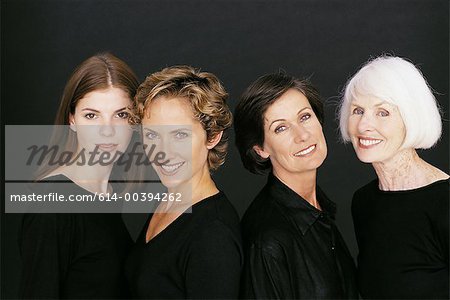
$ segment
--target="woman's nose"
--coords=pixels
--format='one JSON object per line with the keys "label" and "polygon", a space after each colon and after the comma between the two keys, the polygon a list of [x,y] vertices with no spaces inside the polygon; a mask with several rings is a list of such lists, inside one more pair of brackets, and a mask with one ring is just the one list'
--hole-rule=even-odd
{"label": "woman's nose", "polygon": [[116,135],[115,134],[115,130],[114,125],[109,122],[105,122],[101,125],[98,126],[100,126],[99,131],[101,135],[107,137]]}
{"label": "woman's nose", "polygon": [[173,144],[172,146],[173,141],[166,135],[161,138],[158,149],[159,151],[164,153],[167,159],[172,158],[172,152]]}
{"label": "woman's nose", "polygon": [[372,131],[374,128],[374,121],[372,117],[368,114],[363,114],[360,119],[357,127],[359,132],[362,133],[369,131]]}
{"label": "woman's nose", "polygon": [[296,143],[300,143],[308,140],[310,136],[310,133],[308,129],[303,127],[304,126],[296,126],[294,127],[295,137],[295,141]]}

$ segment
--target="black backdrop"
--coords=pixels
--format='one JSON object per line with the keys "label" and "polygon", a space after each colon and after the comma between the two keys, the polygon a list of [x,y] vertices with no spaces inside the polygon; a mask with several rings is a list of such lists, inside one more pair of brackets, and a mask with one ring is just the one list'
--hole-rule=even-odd
{"label": "black backdrop", "polygon": [[[174,64],[188,64],[216,74],[222,81],[230,94],[229,105],[233,110],[243,89],[260,75],[282,69],[298,77],[311,76],[312,81],[320,90],[326,105],[326,123],[324,129],[329,149],[328,157],[319,172],[319,184],[338,205],[337,221],[353,255],[357,253],[350,213],[350,204],[353,191],[375,176],[370,166],[359,163],[350,146],[339,142],[335,112],[340,92],[348,78],[370,57],[387,53],[409,58],[419,66],[435,91],[444,114],[444,134],[438,147],[420,153],[426,160],[448,172],[449,141],[448,137],[449,47],[449,1],[413,1],[395,0],[373,1],[350,0],[326,1],[223,1],[215,0],[165,1],[111,0],[17,1],[7,0],[1,2],[1,99],[3,124],[52,124],[65,83],[74,67],[86,58],[100,51],[110,51],[127,62],[135,71],[141,80],[149,73]],[[243,169],[231,134],[231,144],[226,164],[213,176],[219,187],[224,190],[241,216],[266,179],[262,176],[252,175]],[[2,298],[13,298],[16,294],[20,264],[17,246],[17,226],[20,215],[2,215]],[[140,216],[126,215],[126,222],[134,236],[144,220]]]}

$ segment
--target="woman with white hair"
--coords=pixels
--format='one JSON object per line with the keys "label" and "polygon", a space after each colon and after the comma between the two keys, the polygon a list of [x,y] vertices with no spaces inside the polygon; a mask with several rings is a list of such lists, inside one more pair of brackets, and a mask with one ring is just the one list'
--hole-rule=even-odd
{"label": "woman with white hair", "polygon": [[377,57],[366,64],[348,81],[340,109],[340,130],[344,141],[351,141],[357,156],[363,163],[371,163],[378,177],[354,193],[352,204],[352,213],[359,250],[358,261],[358,282],[360,292],[363,298],[449,298],[449,175],[421,159],[415,149],[427,149],[435,145],[441,136],[442,124],[438,106],[431,90],[421,73],[413,64],[399,57]]}

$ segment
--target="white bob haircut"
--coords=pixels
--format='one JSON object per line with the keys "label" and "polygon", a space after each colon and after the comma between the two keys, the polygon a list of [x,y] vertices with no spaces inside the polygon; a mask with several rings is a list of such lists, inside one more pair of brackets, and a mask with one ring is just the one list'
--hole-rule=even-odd
{"label": "white bob haircut", "polygon": [[441,135],[442,129],[441,116],[437,102],[431,90],[421,72],[411,63],[399,57],[382,56],[368,61],[347,83],[342,101],[339,110],[339,124],[342,137],[345,142],[350,141],[348,130],[348,120],[351,112],[350,107],[353,99],[363,96],[371,96],[390,103],[398,107],[400,113],[406,128],[406,136],[402,146],[404,148],[426,149],[431,147],[436,144]]}

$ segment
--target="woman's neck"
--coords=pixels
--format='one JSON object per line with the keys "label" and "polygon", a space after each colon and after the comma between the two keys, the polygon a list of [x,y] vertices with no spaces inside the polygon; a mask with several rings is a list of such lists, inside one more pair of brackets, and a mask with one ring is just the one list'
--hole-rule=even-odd
{"label": "woman's neck", "polygon": [[315,170],[299,173],[288,173],[280,171],[274,169],[273,173],[278,179],[312,205],[318,209],[320,209],[320,206],[317,200],[316,195],[316,184],[317,170]]}
{"label": "woman's neck", "polygon": [[68,166],[64,166],[55,170],[54,172],[50,173],[47,177],[61,174],[67,177],[71,180],[76,184],[84,189],[93,193],[105,193],[112,192],[111,188],[109,188],[109,178],[111,174],[112,169],[112,165],[104,166],[94,165],[96,166],[92,166],[86,165],[80,166],[73,164]]}
{"label": "woman's neck", "polygon": [[190,206],[207,198],[219,192],[214,182],[211,177],[207,164],[205,164],[205,167],[200,170],[196,175],[186,182],[179,185],[173,188],[169,188],[168,192],[172,194],[181,194],[182,201],[177,205],[172,205],[170,210],[184,210]]}
{"label": "woman's neck", "polygon": [[435,167],[422,160],[414,149],[404,149],[389,160],[382,162],[372,163],[379,180],[379,188],[384,191],[407,190],[425,186],[435,181],[448,178],[448,175]]}

